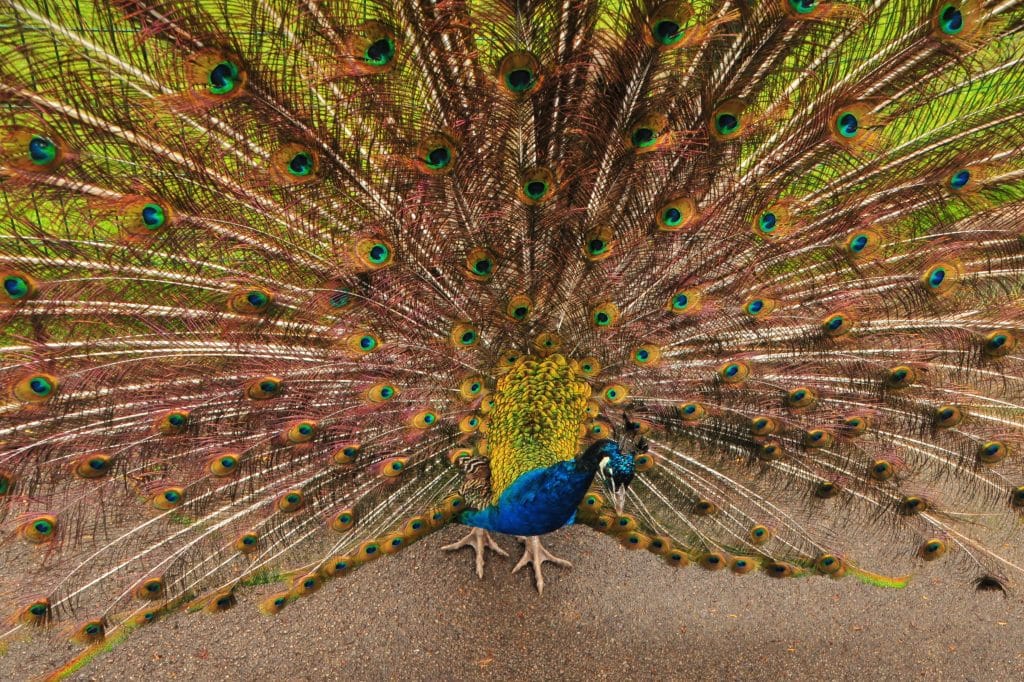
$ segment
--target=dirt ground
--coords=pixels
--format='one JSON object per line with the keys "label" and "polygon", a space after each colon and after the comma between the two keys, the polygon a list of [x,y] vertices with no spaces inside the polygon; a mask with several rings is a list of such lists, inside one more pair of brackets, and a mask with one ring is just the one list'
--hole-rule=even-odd
{"label": "dirt ground", "polygon": [[[520,548],[514,538],[498,537],[513,559],[490,558],[483,581],[474,575],[470,549],[451,555],[438,550],[464,532],[454,526],[329,584],[315,596],[292,604],[276,617],[262,616],[255,607],[259,590],[248,591],[226,614],[178,614],[142,629],[77,674],[80,680],[398,680],[487,679],[659,680],[724,679],[1019,680],[1024,678],[1024,597],[976,592],[955,578],[920,578],[903,591],[870,587],[851,578],[835,581],[823,577],[777,581],[762,575],[737,577],[725,572],[709,573],[693,566],[677,571],[647,552],[628,552],[612,540],[581,527],[564,529],[546,538],[551,551],[574,562],[574,569],[546,568],[546,592],[538,596],[527,571],[509,574]],[[26,679],[62,664],[77,648],[35,639],[14,642],[0,661],[0,679]]]}

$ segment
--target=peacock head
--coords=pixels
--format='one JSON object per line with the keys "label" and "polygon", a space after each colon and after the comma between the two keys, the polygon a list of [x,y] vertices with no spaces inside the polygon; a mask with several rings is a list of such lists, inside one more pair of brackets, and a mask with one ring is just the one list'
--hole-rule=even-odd
{"label": "peacock head", "polygon": [[616,513],[623,514],[628,487],[633,480],[636,469],[636,456],[648,451],[648,443],[640,434],[640,425],[630,420],[628,415],[624,415],[624,427],[618,440],[602,439],[595,442],[580,456],[579,460],[601,476],[605,487],[613,502]]}
{"label": "peacock head", "polygon": [[623,425],[613,452],[609,453],[607,459],[602,461],[599,468],[606,487],[612,498],[616,513],[622,515],[628,487],[632,481],[636,470],[636,458],[649,450],[649,443],[641,434],[641,424],[630,419],[628,413],[623,412]]}
{"label": "peacock head", "polygon": [[604,484],[612,499],[617,515],[623,513],[628,488],[634,477],[635,471],[635,462],[633,453],[622,450],[619,444],[609,441],[610,445],[605,451],[603,456],[599,463],[599,471],[603,479]]}
{"label": "peacock head", "polygon": [[605,487],[612,497],[617,512],[621,513],[624,506],[627,489],[633,479],[635,471],[635,464],[632,454],[621,449],[618,442],[608,439],[601,439],[591,444],[577,459],[577,467],[601,475]]}

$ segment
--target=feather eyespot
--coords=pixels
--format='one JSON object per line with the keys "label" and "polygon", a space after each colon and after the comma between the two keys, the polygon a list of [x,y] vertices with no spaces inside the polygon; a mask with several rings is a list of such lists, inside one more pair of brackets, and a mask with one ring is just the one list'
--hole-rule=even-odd
{"label": "feather eyespot", "polygon": [[185,497],[184,488],[180,486],[167,486],[158,489],[149,496],[149,504],[154,508],[161,511],[167,511],[180,506],[185,502]]}
{"label": "feather eyespot", "polygon": [[15,399],[22,403],[33,404],[39,404],[49,401],[56,393],[59,386],[59,381],[54,375],[43,373],[38,373],[29,375],[16,382],[12,388],[12,393]]}
{"label": "feather eyespot", "polygon": [[773,534],[771,530],[766,526],[758,524],[750,528],[748,535],[750,542],[755,545],[762,545],[768,542],[772,538]]}
{"label": "feather eyespot", "polygon": [[912,367],[908,365],[898,365],[888,369],[885,379],[885,387],[892,390],[902,390],[911,387],[918,379],[918,372]]}
{"label": "feather eyespot", "polygon": [[813,407],[817,401],[817,396],[815,391],[809,387],[805,386],[799,386],[787,392],[785,399],[785,405],[790,408],[799,409]]}
{"label": "feather eyespot", "polygon": [[43,598],[39,598],[22,608],[19,612],[17,618],[18,622],[26,625],[39,626],[47,624],[52,617],[51,606],[49,599]]}
{"label": "feather eyespot", "polygon": [[459,431],[463,433],[472,433],[480,427],[480,418],[475,415],[467,415],[460,420],[459,421]]}
{"label": "feather eyespot", "polygon": [[28,127],[14,126],[2,126],[0,130],[0,162],[4,165],[29,174],[43,173],[55,170],[62,164],[66,154],[63,142],[51,134]]}
{"label": "feather eyespot", "polygon": [[948,296],[956,291],[963,275],[963,269],[959,261],[940,261],[926,268],[921,280],[927,292],[938,297]]}
{"label": "feather eyespot", "polygon": [[267,376],[251,381],[247,386],[245,390],[245,394],[248,399],[259,401],[272,399],[281,395],[283,387],[283,383],[280,378],[272,376]]}
{"label": "feather eyespot", "polygon": [[0,470],[0,497],[7,495],[13,491],[15,484],[15,478],[14,474],[6,470]]}
{"label": "feather eyespot", "polygon": [[74,633],[71,638],[76,643],[85,645],[103,641],[105,637],[105,622],[101,619],[94,619],[81,624]]}
{"label": "feather eyespot", "polygon": [[841,558],[833,554],[824,554],[815,559],[815,569],[822,574],[834,577],[838,577],[845,572],[845,564]]}
{"label": "feather eyespot", "polygon": [[468,323],[456,323],[452,328],[449,335],[449,339],[452,345],[457,348],[469,348],[477,345],[479,341],[479,331],[475,326]]}
{"label": "feather eyespot", "polygon": [[940,558],[946,553],[948,548],[947,544],[944,540],[937,538],[932,538],[921,544],[918,550],[918,556],[926,561],[931,561]]}
{"label": "feather eyespot", "polygon": [[76,460],[73,465],[73,472],[78,478],[87,479],[98,479],[104,477],[110,472],[113,463],[113,459],[110,455],[99,453],[84,456]]}
{"label": "feather eyespot", "polygon": [[367,355],[379,350],[382,344],[380,337],[371,332],[364,331],[354,333],[348,336],[345,344],[349,350],[358,355]]}
{"label": "feather eyespot", "polygon": [[1024,485],[1013,488],[1010,494],[1010,505],[1016,509],[1024,509]]}
{"label": "feather eyespot", "polygon": [[786,578],[794,576],[797,572],[795,567],[791,564],[784,562],[772,561],[766,563],[763,568],[764,572],[771,577],[776,578]]}
{"label": "feather eyespot", "polygon": [[386,35],[382,35],[368,42],[368,44],[362,54],[362,61],[368,66],[380,70],[389,65],[394,58],[397,52],[397,46],[395,40],[390,36]]}
{"label": "feather eyespot", "polygon": [[273,295],[269,290],[258,287],[240,287],[233,290],[228,299],[228,309],[232,312],[243,315],[257,315],[266,312],[270,307],[273,301]]}
{"label": "feather eyespot", "polygon": [[688,197],[677,197],[663,204],[658,210],[656,218],[657,228],[662,231],[669,232],[678,231],[692,224],[697,219],[697,213],[695,201]]}
{"label": "feather eyespot", "polygon": [[506,315],[512,319],[521,322],[529,319],[533,309],[533,304],[532,299],[528,296],[520,294],[512,297],[509,301],[506,307]]}
{"label": "feather eyespot", "polygon": [[279,511],[286,513],[291,513],[297,511],[303,507],[305,502],[304,496],[301,490],[291,490],[281,495],[276,502],[276,506]]}
{"label": "feather eyespot", "polygon": [[438,413],[431,409],[426,409],[418,412],[410,419],[410,424],[413,428],[421,430],[428,429],[436,425],[439,419]]}
{"label": "feather eyespot", "polygon": [[789,234],[793,226],[789,202],[780,201],[767,207],[755,215],[752,222],[753,233],[768,242],[779,239]]}
{"label": "feather eyespot", "polygon": [[936,408],[934,414],[935,425],[939,428],[951,428],[960,424],[963,420],[965,416],[964,412],[959,406],[948,404],[950,405],[942,405]]}
{"label": "feather eyespot", "polygon": [[950,175],[948,183],[950,189],[958,192],[967,188],[971,181],[971,171],[968,169],[960,169]]}
{"label": "feather eyespot", "polygon": [[606,403],[616,405],[624,403],[627,399],[629,395],[628,389],[624,386],[620,384],[609,384],[602,389],[600,396]]}
{"label": "feather eyespot", "polygon": [[591,311],[591,321],[597,328],[604,328],[614,326],[619,319],[620,315],[619,308],[612,302],[604,302],[595,306]]}
{"label": "feather eyespot", "polygon": [[359,265],[370,271],[380,270],[394,264],[394,250],[390,242],[380,239],[368,239],[359,239],[354,245],[354,255]]}
{"label": "feather eyespot", "polygon": [[32,298],[37,290],[37,284],[33,279],[23,272],[11,270],[0,271],[3,287],[0,293],[0,306],[11,306],[19,304]]}
{"label": "feather eyespot", "polygon": [[844,417],[842,424],[844,435],[852,437],[860,436],[866,432],[870,424],[870,421],[867,416],[854,414]]}
{"label": "feather eyespot", "polygon": [[442,133],[436,133],[424,139],[418,146],[415,155],[416,164],[420,171],[430,175],[444,175],[450,173],[454,169],[457,156],[456,144],[452,138]]}
{"label": "feather eyespot", "polygon": [[819,0],[783,0],[788,12],[799,16],[805,16],[813,14],[818,8],[819,4]]}
{"label": "feather eyespot", "polygon": [[873,229],[859,229],[850,233],[845,243],[845,250],[847,255],[854,259],[858,259],[870,257],[878,251],[881,246],[881,233]]}
{"label": "feather eyespot", "polygon": [[778,429],[778,422],[773,418],[766,416],[760,415],[752,418],[750,423],[751,433],[755,436],[766,436],[776,433]]}
{"label": "feather eyespot", "polygon": [[295,445],[307,443],[313,439],[318,433],[318,423],[312,420],[304,419],[292,423],[285,427],[279,437],[279,442],[284,445]]}
{"label": "feather eyespot", "polygon": [[270,174],[279,185],[298,185],[308,183],[318,178],[321,164],[320,157],[315,151],[297,143],[288,143],[277,149],[271,157],[270,164]]}
{"label": "feather eyespot", "polygon": [[599,262],[611,256],[614,244],[613,233],[611,229],[606,227],[590,229],[583,237],[583,254],[586,259],[592,262]]}
{"label": "feather eyespot", "polygon": [[495,256],[489,249],[483,248],[474,248],[469,251],[466,260],[466,273],[469,278],[478,281],[485,282],[490,280],[494,276],[497,266],[497,261]]}
{"label": "feather eyespot", "polygon": [[978,448],[977,453],[977,458],[980,463],[989,465],[998,463],[1005,459],[1008,453],[1007,445],[1001,441],[995,440],[991,440],[981,444]]}
{"label": "feather eyespot", "polygon": [[831,338],[839,338],[847,335],[853,328],[855,320],[849,313],[842,311],[837,311],[827,316],[822,322],[822,330],[825,335]]}
{"label": "feather eyespot", "polygon": [[163,435],[177,435],[182,433],[188,428],[189,424],[190,410],[177,409],[168,411],[157,419],[156,426],[157,431]]}
{"label": "feather eyespot", "polygon": [[703,420],[708,415],[705,408],[700,402],[688,402],[681,404],[677,407],[680,417],[684,424],[696,424]]}
{"label": "feather eyespot", "polygon": [[235,550],[243,554],[249,554],[257,551],[259,542],[259,536],[254,532],[250,531],[242,534],[235,541],[233,545]]}
{"label": "feather eyespot", "polygon": [[711,571],[716,571],[726,568],[728,564],[725,555],[719,552],[708,552],[701,555],[699,559],[699,565],[706,570]]}
{"label": "feather eyespot", "polygon": [[360,444],[356,442],[342,443],[335,452],[332,458],[335,463],[341,465],[348,465],[355,461],[360,452]]}
{"label": "feather eyespot", "polygon": [[989,333],[985,337],[983,349],[985,354],[989,357],[996,358],[1004,357],[1014,351],[1016,346],[1017,340],[1015,335],[1007,329],[999,329]]}
{"label": "feather eyespot", "polygon": [[233,590],[229,589],[214,594],[210,596],[206,603],[205,610],[210,613],[214,613],[226,611],[236,605],[237,601],[235,596]]}
{"label": "feather eyespot", "polygon": [[378,383],[368,389],[365,393],[365,397],[368,402],[378,404],[390,401],[400,394],[400,390],[395,386],[389,383]]}
{"label": "feather eyespot", "polygon": [[984,16],[978,4],[970,0],[955,2],[941,1],[936,4],[931,21],[934,36],[948,43],[968,45],[970,36],[974,34],[981,24],[978,15]]}
{"label": "feather eyespot", "polygon": [[274,615],[281,612],[295,597],[290,592],[283,592],[271,595],[259,603],[258,607],[261,612],[268,615]]}
{"label": "feather eyespot", "polygon": [[784,450],[780,442],[776,440],[769,440],[758,445],[756,452],[757,459],[768,462],[779,460],[783,458],[785,454]]}
{"label": "feather eyespot", "polygon": [[628,143],[635,153],[641,154],[650,152],[662,146],[669,137],[667,133],[668,119],[662,114],[647,114],[638,119],[630,128],[627,135]]}
{"label": "feather eyespot", "polygon": [[834,437],[829,431],[822,429],[812,429],[805,432],[803,440],[804,447],[810,449],[818,448],[825,449],[830,448],[834,443]]}
{"label": "feather eyespot", "polygon": [[675,291],[670,295],[666,305],[667,310],[676,315],[690,315],[700,311],[703,300],[701,289],[690,288]]}
{"label": "feather eyespot", "polygon": [[868,467],[868,473],[869,477],[875,480],[882,481],[890,480],[895,476],[896,468],[892,462],[882,459],[877,459]]}
{"label": "feather eyespot", "polygon": [[223,453],[210,459],[207,465],[207,469],[214,477],[225,477],[234,474],[238,469],[240,461],[240,456],[235,453]]}
{"label": "feather eyespot", "polygon": [[836,483],[829,481],[823,481],[816,485],[813,492],[814,496],[820,499],[831,499],[839,495],[841,488]]}
{"label": "feather eyespot", "polygon": [[138,584],[133,591],[133,596],[139,599],[148,600],[155,600],[160,599],[164,596],[166,586],[163,577],[151,577],[145,579]]}
{"label": "feather eyespot", "polygon": [[497,73],[501,84],[505,91],[517,97],[526,97],[539,87],[543,79],[540,72],[540,63],[534,55],[525,51],[516,51],[505,55],[498,64]]}
{"label": "feather eyespot", "polygon": [[724,102],[716,108],[712,114],[710,125],[711,135],[720,140],[727,140],[738,137],[744,130],[744,113],[747,105],[740,99],[731,99]]}
{"label": "feather eyespot", "polygon": [[385,460],[378,464],[378,469],[379,473],[382,477],[389,478],[394,478],[403,474],[410,461],[409,457],[394,457]]}
{"label": "feather eyespot", "polygon": [[926,511],[931,507],[926,499],[922,497],[913,495],[908,495],[901,499],[897,506],[898,513],[905,516],[915,515]]}
{"label": "feather eyespot", "polygon": [[774,299],[759,296],[747,300],[742,307],[743,313],[753,320],[765,320],[774,312],[778,304]]}
{"label": "feather eyespot", "polygon": [[186,61],[185,66],[191,91],[199,97],[212,101],[225,101],[239,97],[247,91],[248,74],[237,57],[217,49],[205,49],[191,55]]}
{"label": "feather eyespot", "polygon": [[634,365],[638,365],[642,367],[650,367],[656,364],[658,359],[662,358],[662,350],[651,343],[645,343],[633,349],[633,353],[630,356]]}
{"label": "feather eyespot", "polygon": [[539,205],[551,199],[554,194],[555,179],[554,174],[550,169],[543,167],[533,167],[524,171],[520,176],[518,190],[518,198],[527,205]]}
{"label": "feather eyespot", "polygon": [[750,373],[750,368],[748,364],[742,361],[734,361],[725,363],[719,367],[717,373],[719,380],[728,385],[735,385],[744,382],[748,377]]}
{"label": "feather eyespot", "polygon": [[559,351],[562,346],[562,339],[559,335],[549,332],[543,332],[535,337],[533,344],[533,348],[543,357],[547,357]]}
{"label": "feather eyespot", "polygon": [[58,528],[58,521],[56,516],[51,514],[43,514],[28,518],[18,527],[18,533],[22,539],[31,544],[40,544],[52,541],[56,536]]}

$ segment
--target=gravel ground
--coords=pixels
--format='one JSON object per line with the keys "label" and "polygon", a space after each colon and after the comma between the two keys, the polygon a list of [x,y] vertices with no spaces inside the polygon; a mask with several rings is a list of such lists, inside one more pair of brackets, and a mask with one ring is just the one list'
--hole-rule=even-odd
{"label": "gravel ground", "polygon": [[[538,596],[525,570],[511,576],[511,559],[489,558],[484,581],[476,578],[468,548],[451,557],[438,548],[462,535],[463,528],[447,528],[393,557],[382,559],[326,586],[318,595],[295,603],[274,618],[259,615],[252,590],[240,598],[238,606],[223,614],[179,614],[143,629],[80,672],[75,680],[248,680],[627,679],[728,679],[1017,680],[1024,678],[1024,605],[1019,594],[1006,599],[995,593],[976,593],[954,579],[920,578],[903,591],[873,588],[853,580],[803,579],[777,581],[758,574],[739,578],[725,572],[712,574],[695,567],[676,571],[646,552],[627,552],[610,539],[583,528],[569,528],[547,537],[550,550],[574,562],[574,569],[546,568],[546,593]],[[37,639],[14,642],[0,661],[0,679],[24,679],[57,666],[78,649]],[[520,550],[513,538],[498,540],[515,558]]]}

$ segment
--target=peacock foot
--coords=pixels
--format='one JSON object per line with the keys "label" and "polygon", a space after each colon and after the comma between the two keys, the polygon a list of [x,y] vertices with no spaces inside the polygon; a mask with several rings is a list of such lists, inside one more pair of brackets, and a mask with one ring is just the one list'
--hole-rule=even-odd
{"label": "peacock foot", "polygon": [[478,528],[474,528],[465,536],[457,542],[442,547],[442,551],[453,551],[467,546],[471,547],[475,550],[476,558],[476,571],[481,580],[484,576],[484,564],[485,550],[488,549],[502,556],[507,557],[509,556],[494,540],[485,529]]}
{"label": "peacock foot", "polygon": [[541,545],[539,536],[518,536],[519,540],[525,544],[524,554],[512,571],[514,573],[529,563],[533,564],[536,586],[539,593],[543,593],[544,581],[542,570],[542,564],[546,561],[562,567],[571,568],[572,564],[568,561],[555,556],[550,553]]}

